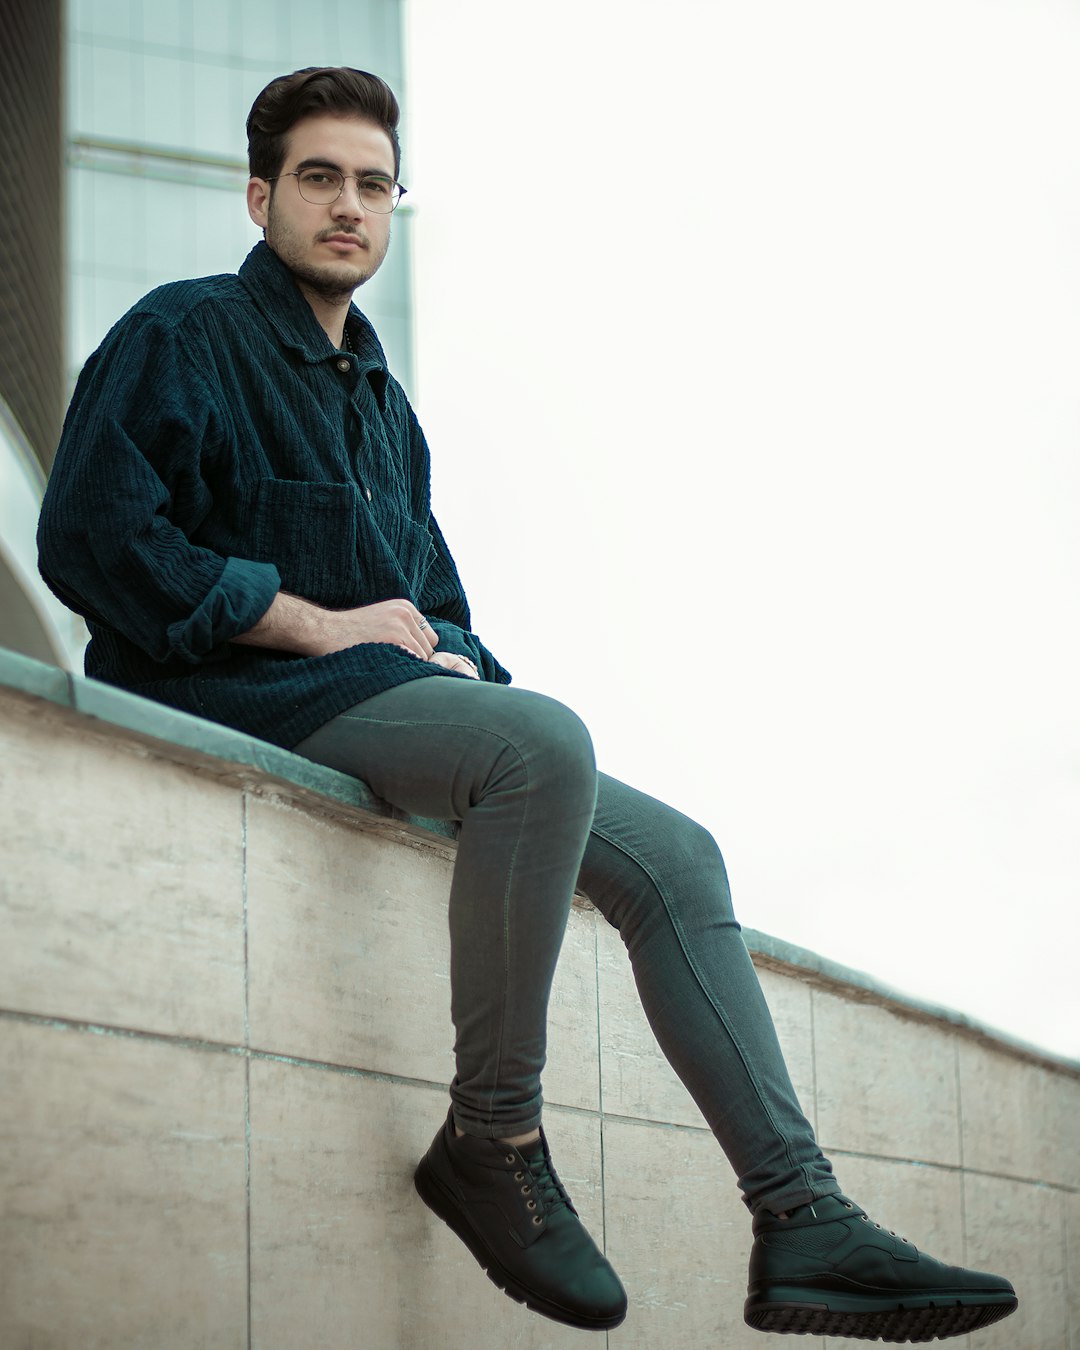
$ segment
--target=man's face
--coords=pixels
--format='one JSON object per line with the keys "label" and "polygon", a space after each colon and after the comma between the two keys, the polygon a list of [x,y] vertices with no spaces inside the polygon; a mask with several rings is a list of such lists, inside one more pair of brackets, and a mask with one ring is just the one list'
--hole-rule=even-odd
{"label": "man's face", "polygon": [[[248,210],[253,221],[264,230],[267,243],[293,273],[302,289],[336,302],[373,276],[387,252],[391,215],[372,212],[361,203],[355,179],[347,177],[341,197],[326,206],[309,203],[300,194],[295,177],[282,176],[274,184],[254,177],[248,185]],[[346,175],[378,174],[394,178],[394,155],[389,137],[375,123],[351,117],[319,115],[301,119],[289,131],[282,175],[307,167],[333,168]]]}

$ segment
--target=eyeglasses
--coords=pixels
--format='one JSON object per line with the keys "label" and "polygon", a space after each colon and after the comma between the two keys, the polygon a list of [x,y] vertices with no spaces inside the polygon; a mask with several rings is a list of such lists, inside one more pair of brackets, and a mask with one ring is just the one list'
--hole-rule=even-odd
{"label": "eyeglasses", "polygon": [[310,168],[280,175],[276,177],[295,176],[300,194],[308,203],[326,205],[336,202],[343,192],[346,181],[356,181],[360,201],[365,208],[375,213],[387,214],[395,210],[407,190],[394,180],[379,174],[369,174],[361,176],[343,175],[338,171],[326,168]]}

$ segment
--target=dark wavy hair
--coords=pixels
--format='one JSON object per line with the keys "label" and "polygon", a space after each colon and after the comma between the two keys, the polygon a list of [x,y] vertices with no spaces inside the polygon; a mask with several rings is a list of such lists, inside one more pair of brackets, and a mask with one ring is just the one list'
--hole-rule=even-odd
{"label": "dark wavy hair", "polygon": [[247,119],[249,171],[251,176],[266,179],[276,177],[285,162],[288,132],[303,117],[328,113],[362,118],[377,124],[387,135],[393,148],[395,179],[400,169],[400,144],[397,129],[401,111],[393,91],[379,76],[349,67],[324,68],[311,67],[274,79],[255,99]]}

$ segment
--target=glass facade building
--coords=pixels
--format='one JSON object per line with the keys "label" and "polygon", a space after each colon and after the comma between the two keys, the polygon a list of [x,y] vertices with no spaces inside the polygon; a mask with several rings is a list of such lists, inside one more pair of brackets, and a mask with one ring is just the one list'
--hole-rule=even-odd
{"label": "glass facade building", "polygon": [[[103,0],[10,0],[5,62],[7,139],[33,148],[32,167],[12,180],[21,195],[6,205],[0,264],[0,327],[0,412],[0,485],[18,480],[20,521],[36,491],[39,500],[66,400],[82,365],[114,322],[149,289],[176,279],[235,271],[260,235],[246,213],[246,115],[256,95],[274,76],[307,66],[347,65],[373,71],[391,83],[405,111],[403,0]],[[0,645],[73,665],[79,646],[50,634],[26,637],[35,625],[15,604],[31,588],[31,610],[55,605],[36,576],[36,560],[27,554],[29,533],[5,524],[16,508],[11,489],[0,513],[0,586]],[[408,389],[412,384],[410,204],[406,201],[394,216],[392,245],[380,272],[356,296],[384,343],[390,368]],[[31,328],[44,350],[29,353],[25,336]],[[42,187],[43,201],[26,201],[26,185]],[[56,291],[45,313],[40,298]],[[11,128],[17,114],[27,128]]]}

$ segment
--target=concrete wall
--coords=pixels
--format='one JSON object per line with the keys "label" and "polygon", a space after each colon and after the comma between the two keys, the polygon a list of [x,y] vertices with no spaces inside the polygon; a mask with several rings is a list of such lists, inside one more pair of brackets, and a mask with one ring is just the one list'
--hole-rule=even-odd
{"label": "concrete wall", "polygon": [[[411,1169],[445,1114],[451,1065],[445,910],[454,846],[442,825],[402,821],[353,781],[241,736],[12,655],[0,655],[0,808],[4,842],[0,894],[0,1345],[5,1350],[241,1350],[552,1347],[606,1343],[536,1317],[500,1295],[412,1192]],[[949,1012],[904,1003],[863,977],[759,934],[748,934],[798,1089],[845,1186],[878,1219],[945,1258],[1006,1272],[1019,1289],[1021,1312],[970,1339],[979,1350],[1080,1350],[1080,1067],[996,1038]],[[575,904],[553,994],[547,1125],[562,1178],[628,1286],[631,1314],[606,1341],[620,1350],[793,1346],[793,1340],[752,1333],[740,1321],[750,1229],[728,1165],[656,1048],[638,1007],[619,940],[591,907]]]}

